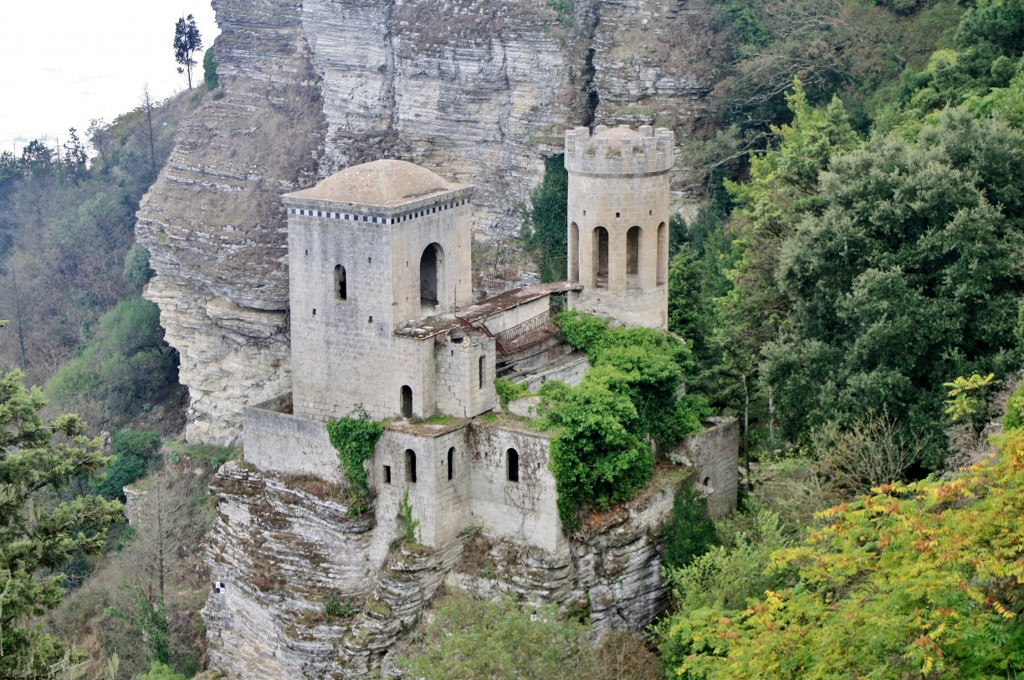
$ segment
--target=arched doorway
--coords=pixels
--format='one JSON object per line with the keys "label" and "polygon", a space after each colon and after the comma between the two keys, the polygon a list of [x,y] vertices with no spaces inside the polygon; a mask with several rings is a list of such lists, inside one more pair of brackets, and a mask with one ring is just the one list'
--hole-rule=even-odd
{"label": "arched doorway", "polygon": [[443,267],[443,250],[439,244],[431,243],[424,251],[420,260],[420,298],[421,306],[432,309],[439,304],[439,283],[442,279]]}
{"label": "arched doorway", "polygon": [[401,386],[401,413],[403,417],[408,418],[412,417],[413,413],[413,396],[411,387],[407,385]]}

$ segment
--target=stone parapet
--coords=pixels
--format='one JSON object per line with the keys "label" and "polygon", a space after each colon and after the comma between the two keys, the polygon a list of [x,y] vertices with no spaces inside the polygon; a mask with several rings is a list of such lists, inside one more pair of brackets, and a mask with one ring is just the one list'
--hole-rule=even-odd
{"label": "stone parapet", "polygon": [[[672,130],[644,125],[639,128],[639,135],[632,133],[626,125],[612,129],[602,126],[595,127],[593,137],[585,126],[565,132],[565,167],[569,172],[601,176],[640,176],[664,173],[670,171],[674,163],[674,135]],[[614,133],[621,131],[625,134],[601,134],[610,131]]]}

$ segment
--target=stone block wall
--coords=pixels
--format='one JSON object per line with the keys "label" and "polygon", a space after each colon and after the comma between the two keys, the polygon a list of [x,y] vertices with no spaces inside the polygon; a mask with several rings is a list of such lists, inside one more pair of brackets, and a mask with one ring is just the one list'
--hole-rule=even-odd
{"label": "stone block wall", "polygon": [[[372,463],[371,480],[377,495],[377,512],[379,516],[396,516],[406,490],[414,519],[419,522],[419,542],[432,547],[440,547],[454,539],[463,528],[469,525],[470,481],[472,474],[467,425],[461,424],[454,427],[419,426],[419,431],[390,429],[383,434],[377,445]],[[449,479],[449,452],[451,452],[451,475]]]}
{"label": "stone block wall", "polygon": [[458,417],[472,417],[494,409],[498,399],[494,387],[496,358],[496,349],[494,340],[483,335],[467,334],[458,343],[449,337],[438,337],[434,349],[435,353],[437,410],[441,413]]}
{"label": "stone block wall", "polygon": [[706,429],[685,439],[668,455],[675,462],[692,467],[695,472],[695,482],[704,488],[707,495],[709,513],[714,518],[726,516],[736,508],[738,497],[738,461],[739,427],[735,417],[708,418]]}
{"label": "stone block wall", "polygon": [[[513,539],[525,545],[538,547],[547,550],[557,550],[565,541],[558,514],[556,482],[549,468],[550,456],[550,438],[547,434],[521,431],[499,426],[476,423],[472,427],[470,443],[473,454],[470,493],[470,526],[480,526],[485,534],[492,537]],[[518,480],[510,480],[509,467],[509,450],[515,451],[518,464]]]}
{"label": "stone block wall", "polygon": [[339,484],[345,484],[345,476],[336,451],[330,443],[325,425],[320,422],[269,409],[266,403],[259,406],[246,408],[243,415],[244,459],[261,470],[278,474],[311,475]]}

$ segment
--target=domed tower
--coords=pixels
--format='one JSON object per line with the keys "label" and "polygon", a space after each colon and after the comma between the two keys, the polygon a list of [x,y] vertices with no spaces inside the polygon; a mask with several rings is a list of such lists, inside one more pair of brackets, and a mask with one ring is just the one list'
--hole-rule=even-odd
{"label": "domed tower", "polygon": [[451,183],[429,170],[400,160],[380,160],[348,168],[319,182],[315,187],[283,195],[288,214],[288,245],[294,414],[324,420],[348,414],[359,404],[375,419],[402,415],[430,416],[436,411],[432,344],[395,336],[394,331],[408,322],[455,311],[472,303],[470,185]]}
{"label": "domed tower", "polygon": [[568,279],[584,286],[573,306],[614,317],[628,324],[667,329],[667,298],[669,227],[669,174],[674,161],[674,135],[671,130],[641,125],[638,133],[626,126],[611,128],[597,126],[592,137],[587,128],[578,128],[565,133],[565,166],[568,172]]}

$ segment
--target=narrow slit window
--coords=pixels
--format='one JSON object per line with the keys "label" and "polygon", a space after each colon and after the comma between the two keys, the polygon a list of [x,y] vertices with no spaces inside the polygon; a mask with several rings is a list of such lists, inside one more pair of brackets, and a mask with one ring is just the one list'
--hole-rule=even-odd
{"label": "narrow slit window", "polygon": [[481,356],[478,360],[478,385],[479,389],[483,389],[485,382],[485,356]]}
{"label": "narrow slit window", "polygon": [[448,480],[453,480],[454,476],[454,464],[455,448],[453,447],[448,450],[447,455],[447,476]]}
{"label": "narrow slit window", "polygon": [[339,264],[334,267],[335,291],[338,300],[347,300],[347,284],[346,269],[341,265]]}
{"label": "narrow slit window", "polygon": [[519,482],[519,453],[513,448],[509,448],[506,453],[507,461],[507,479],[511,482]]}
{"label": "narrow slit window", "polygon": [[391,484],[391,465],[383,465],[384,483],[386,484]]}

